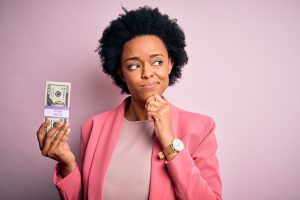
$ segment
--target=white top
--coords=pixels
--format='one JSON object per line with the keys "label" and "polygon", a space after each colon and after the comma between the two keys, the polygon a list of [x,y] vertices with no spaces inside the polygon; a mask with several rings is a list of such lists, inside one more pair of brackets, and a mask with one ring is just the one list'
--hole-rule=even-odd
{"label": "white top", "polygon": [[103,191],[103,199],[106,200],[136,200],[149,199],[150,178],[151,164],[152,152],[154,137],[154,123],[146,120],[138,121],[129,121],[124,118],[121,128],[119,137],[115,148],[104,180]]}

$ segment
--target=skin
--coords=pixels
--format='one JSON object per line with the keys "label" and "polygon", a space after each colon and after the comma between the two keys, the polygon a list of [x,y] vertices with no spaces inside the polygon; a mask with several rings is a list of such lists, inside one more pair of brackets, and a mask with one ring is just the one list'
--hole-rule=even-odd
{"label": "skin", "polygon": [[[169,83],[169,75],[173,67],[173,63],[162,40],[156,36],[152,35],[147,35],[143,36],[138,36],[128,41],[124,45],[121,57],[121,66],[118,72],[119,75],[126,83],[131,95],[131,100],[125,111],[125,118],[131,121],[149,120],[154,123],[154,130],[157,138],[163,148],[169,146],[174,136],[171,125],[171,108],[167,101],[162,96]],[[45,129],[49,126],[49,122],[43,122],[37,132],[37,137],[42,155],[58,161],[59,165],[59,172],[62,177],[65,177],[75,169],[77,165],[74,154],[71,150],[67,142],[70,131],[70,124],[61,122],[58,126],[54,127],[46,134]],[[176,152],[167,157],[167,160],[171,160],[176,156]]]}
{"label": "skin", "polygon": [[[125,112],[125,117],[129,120],[133,121],[144,120],[149,120],[154,122],[155,133],[163,148],[168,147],[174,137],[171,126],[171,114],[170,105],[161,97],[168,86],[169,82],[169,75],[173,67],[173,63],[162,40],[156,36],[152,35],[146,35],[144,36],[138,36],[125,43],[121,59],[121,67],[118,73],[122,79],[126,83],[131,95],[131,101]],[[146,87],[149,83],[154,84]]]}
{"label": "skin", "polygon": [[49,125],[49,121],[42,123],[40,127],[37,132],[37,136],[39,144],[40,149],[43,156],[51,158],[59,162],[59,172],[62,177],[64,177],[70,173],[77,166],[74,153],[71,150],[67,142],[70,131],[69,123],[64,124],[62,121],[59,125],[58,125],[50,129],[48,133],[46,134],[45,130]]}

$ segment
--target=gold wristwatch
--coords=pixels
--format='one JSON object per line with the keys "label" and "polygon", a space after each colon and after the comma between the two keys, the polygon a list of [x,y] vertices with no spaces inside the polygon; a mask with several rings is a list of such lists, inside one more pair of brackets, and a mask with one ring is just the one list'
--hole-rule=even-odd
{"label": "gold wristwatch", "polygon": [[184,149],[184,145],[182,141],[180,139],[176,138],[174,138],[169,146],[168,146],[161,151],[160,151],[158,155],[160,159],[164,159],[165,158],[171,154],[176,152],[177,153],[183,150]]}

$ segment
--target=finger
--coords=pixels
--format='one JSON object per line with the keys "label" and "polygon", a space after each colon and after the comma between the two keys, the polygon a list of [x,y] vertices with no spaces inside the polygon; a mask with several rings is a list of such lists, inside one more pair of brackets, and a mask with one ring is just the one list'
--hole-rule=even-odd
{"label": "finger", "polygon": [[154,119],[152,117],[148,116],[148,121],[153,122],[154,122]]}
{"label": "finger", "polygon": [[69,125],[70,124],[66,123],[54,138],[52,142],[51,143],[51,147],[50,145],[49,151],[50,151],[56,148],[61,139],[64,135],[66,135],[69,130]]}
{"label": "finger", "polygon": [[39,144],[40,150],[42,147],[44,138],[46,134],[46,133],[45,129],[49,126],[50,122],[48,119],[47,121],[42,123],[39,128],[37,132],[37,137]]}
{"label": "finger", "polygon": [[66,134],[64,135],[63,135],[59,142],[57,146],[58,149],[62,149],[64,145],[65,145],[68,140],[68,135]]}
{"label": "finger", "polygon": [[153,94],[152,96],[151,96],[147,99],[145,104],[145,108],[149,106],[148,105],[150,101],[154,101],[155,99]]}
{"label": "finger", "polygon": [[152,96],[154,97],[152,98],[155,98],[155,102],[156,101],[163,103],[167,103],[166,102],[162,96],[156,94]]}
{"label": "finger", "polygon": [[68,137],[70,132],[71,132],[71,129],[70,126],[67,130],[67,132],[65,133]]}
{"label": "finger", "polygon": [[150,104],[146,109],[147,112],[156,112],[160,109],[159,108],[158,106],[154,106]]}
{"label": "finger", "polygon": [[161,102],[160,102],[154,97],[150,98],[148,98],[147,102],[146,100],[145,108],[148,108],[146,107],[152,106],[153,107],[154,106],[159,107],[161,104]]}
{"label": "finger", "polygon": [[156,112],[154,111],[155,112],[150,111],[148,113],[147,111],[148,120],[152,122],[155,122],[156,120]]}
{"label": "finger", "polygon": [[[154,102],[163,103],[167,103],[166,100],[163,99],[163,97],[157,94],[155,94],[151,96],[147,99],[145,106],[146,107],[148,107],[148,104],[154,104]],[[155,105],[157,105],[156,103]]]}
{"label": "finger", "polygon": [[153,111],[153,109],[158,110],[161,105],[159,104],[161,103],[155,102],[157,103],[151,102],[148,103],[150,104],[146,104],[148,105],[144,108],[148,111],[151,110]]}
{"label": "finger", "polygon": [[155,122],[162,120],[164,120],[163,117],[163,115],[164,111],[160,109],[158,109],[154,111],[149,111],[147,112],[147,116],[152,118]]}
{"label": "finger", "polygon": [[43,141],[42,154],[45,156],[48,151],[48,150],[53,139],[53,137],[56,133],[57,135],[58,130],[61,129],[64,124],[64,122],[60,122],[59,124],[49,130],[49,131],[46,135]]}
{"label": "finger", "polygon": [[44,141],[45,143],[45,140],[49,140],[48,139],[52,141],[57,133],[58,133],[59,130],[62,129],[65,124],[64,121],[62,121],[59,123],[54,124],[54,126],[47,132],[46,137]]}

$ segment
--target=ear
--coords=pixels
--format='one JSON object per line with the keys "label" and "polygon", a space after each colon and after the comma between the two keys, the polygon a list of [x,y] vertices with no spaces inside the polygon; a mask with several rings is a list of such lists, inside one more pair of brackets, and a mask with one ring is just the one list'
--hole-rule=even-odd
{"label": "ear", "polygon": [[125,82],[126,82],[124,77],[123,72],[120,66],[117,71],[117,73],[121,79]]}
{"label": "ear", "polygon": [[169,59],[168,70],[168,74],[170,74],[172,70],[174,63],[170,57]]}

